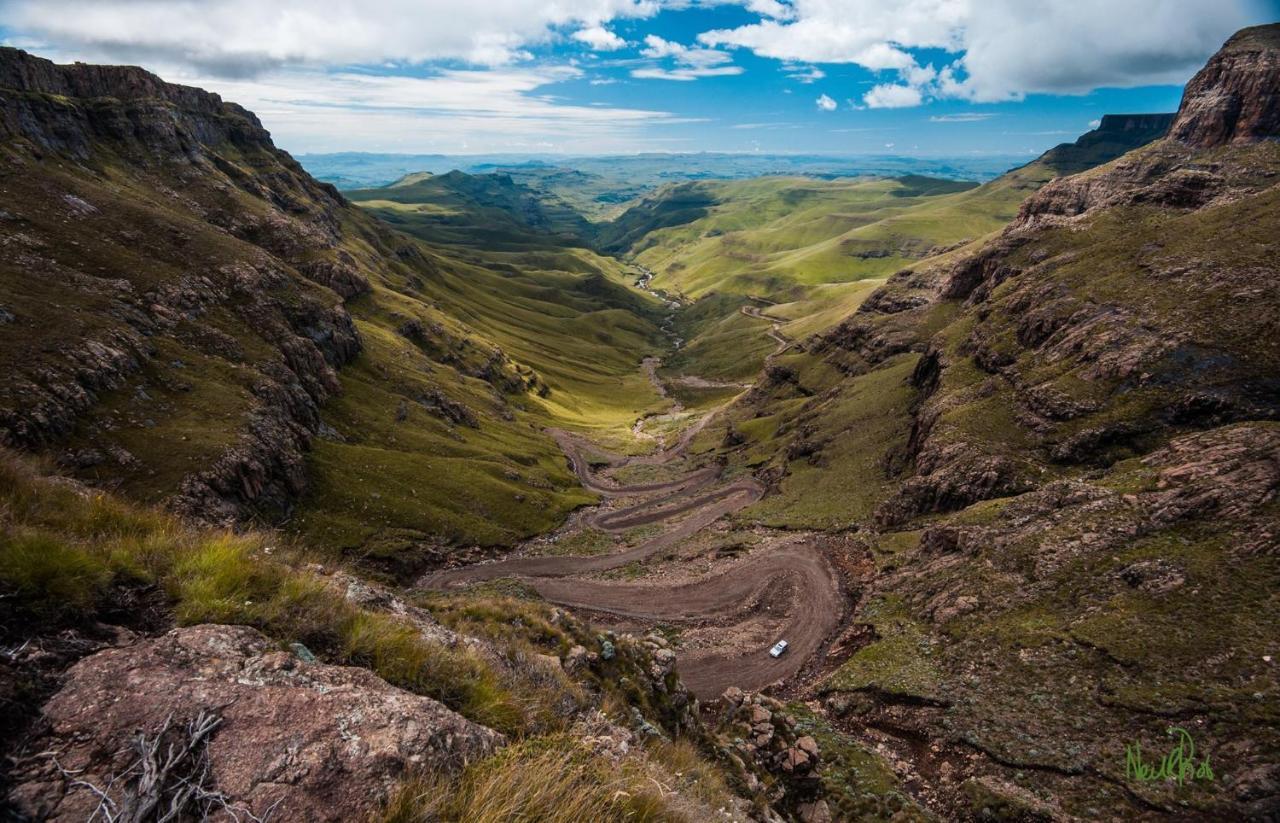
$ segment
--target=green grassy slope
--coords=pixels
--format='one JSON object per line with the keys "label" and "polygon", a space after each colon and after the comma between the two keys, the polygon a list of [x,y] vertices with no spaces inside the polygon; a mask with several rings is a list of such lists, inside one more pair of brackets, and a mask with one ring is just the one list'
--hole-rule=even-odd
{"label": "green grassy slope", "polygon": [[416,236],[435,244],[456,244],[498,250],[527,247],[542,248],[557,244],[578,244],[590,230],[589,224],[578,212],[555,196],[517,183],[507,174],[469,175],[456,170],[441,175],[421,174],[409,175],[386,187],[345,192],[348,198],[375,210],[390,223],[411,225]]}
{"label": "green grassy slope", "polygon": [[759,333],[768,327],[767,321],[729,316],[755,298],[772,318],[784,321],[779,332],[796,341],[829,328],[858,309],[867,296],[895,272],[925,262],[940,267],[980,246],[1015,216],[1025,198],[1056,177],[1094,167],[1159,137],[1168,127],[1171,115],[1107,115],[1098,128],[982,185],[918,176],[824,180],[789,177],[701,181],[670,186],[656,192],[596,232],[596,247],[627,254],[654,274],[652,287],[689,299],[734,295],[736,300],[720,300],[683,316],[682,333],[691,343],[669,364],[675,370],[741,376],[756,370],[768,349],[766,343],[750,341],[750,328]]}
{"label": "green grassy slope", "polygon": [[[176,90],[135,69],[129,97],[89,70],[70,70],[71,95],[21,87],[5,93],[31,116],[2,133],[5,243],[18,251],[0,261],[0,363],[9,377],[0,384],[0,420],[7,441],[52,452],[74,476],[149,502],[166,501],[200,517],[285,519],[318,547],[375,559],[393,571],[468,544],[502,545],[552,527],[587,499],[543,428],[548,425],[623,428],[660,399],[636,368],[641,357],[664,347],[652,300],[626,286],[619,264],[543,236],[535,248],[486,257],[462,245],[428,245],[386,226],[311,179],[286,155],[276,150],[250,114],[192,90]],[[172,147],[147,131],[170,120]],[[95,123],[125,123],[115,135]],[[5,61],[32,60],[8,49]]]}
{"label": "green grassy slope", "polygon": [[[558,425],[591,429],[603,433],[625,427],[659,400],[636,365],[645,356],[661,352],[669,344],[656,325],[666,314],[656,299],[634,287],[635,272],[620,262],[577,245],[576,237],[553,232],[545,222],[528,223],[525,216],[546,206],[540,195],[521,186],[454,173],[416,183],[348,193],[356,204],[409,234],[428,241],[451,261],[450,273],[421,285],[424,296],[500,345],[504,351],[535,369],[548,388],[533,404]],[[453,216],[444,230],[436,216],[438,209],[449,209]]]}
{"label": "green grassy slope", "polygon": [[826,180],[795,177],[777,177],[688,183],[664,188],[600,230],[596,244],[611,251],[626,252],[655,273],[654,286],[692,298],[714,291],[760,296],[781,303],[806,297],[813,286],[883,277],[935,253],[987,236],[1010,220],[1025,197],[1055,176],[1078,172],[1106,162],[1163,134],[1172,115],[1107,115],[1097,129],[983,185],[913,175]]}
{"label": "green grassy slope", "polygon": [[[799,297],[807,286],[887,275],[940,246],[975,237],[996,229],[1011,217],[1018,201],[1010,196],[1003,210],[990,204],[942,197],[974,186],[947,181],[862,179],[825,181],[800,178],[768,178],[752,180],[692,184],[714,205],[705,216],[648,232],[630,247],[638,262],[655,271],[655,286],[694,298],[714,290],[759,295],[775,300]],[[673,205],[664,201],[654,205],[654,213],[666,214]]]}

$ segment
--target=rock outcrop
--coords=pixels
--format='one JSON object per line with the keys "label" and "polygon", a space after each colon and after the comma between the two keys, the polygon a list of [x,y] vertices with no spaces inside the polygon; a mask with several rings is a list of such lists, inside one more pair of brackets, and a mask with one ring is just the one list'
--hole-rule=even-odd
{"label": "rock outcrop", "polygon": [[1147,114],[1104,114],[1097,128],[1084,134],[1074,142],[1061,144],[1047,151],[1038,161],[1061,175],[1074,174],[1107,162],[1125,153],[1165,136],[1174,118],[1174,113]]}
{"label": "rock outcrop", "polygon": [[308,662],[276,647],[255,630],[243,627],[205,625],[173,630],[164,636],[96,653],[71,667],[64,686],[43,709],[47,729],[34,756],[17,767],[11,803],[33,818],[63,821],[89,820],[102,803],[117,811],[153,800],[166,810],[180,797],[178,808],[197,820],[205,813],[236,819],[273,819],[333,821],[364,819],[378,810],[401,779],[412,772],[450,770],[488,754],[505,742],[501,734],[468,721],[433,700],[394,688],[367,670]]}
{"label": "rock outcrop", "polygon": [[1170,137],[1183,143],[1201,149],[1227,145],[1239,145],[1280,137],[1280,25],[1273,24],[1245,29],[1234,35],[1224,46],[1186,86],[1178,115],[1170,129]]}
{"label": "rock outcrop", "polygon": [[762,788],[756,772],[767,776],[773,783],[769,793],[771,800],[777,802],[786,797],[788,805],[795,805],[802,800],[812,800],[817,789],[817,774],[821,759],[819,746],[813,737],[799,732],[795,720],[780,701],[757,693],[749,694],[733,686],[722,696],[723,710],[718,731],[722,746],[733,752],[747,770],[745,780],[749,789],[756,791]]}

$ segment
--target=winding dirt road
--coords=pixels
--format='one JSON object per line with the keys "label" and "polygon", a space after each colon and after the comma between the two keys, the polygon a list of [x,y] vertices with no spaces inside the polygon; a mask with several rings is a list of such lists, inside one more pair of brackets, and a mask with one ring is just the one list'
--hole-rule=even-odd
{"label": "winding dirt road", "polygon": [[838,626],[842,616],[843,602],[831,568],[815,545],[804,543],[753,556],[723,571],[688,583],[672,585],[635,583],[627,584],[559,578],[531,582],[543,597],[566,607],[610,614],[639,621],[684,624],[729,624],[753,618],[768,589],[784,585],[784,613],[774,636],[787,638],[790,647],[786,655],[775,659],[768,655],[766,646],[744,650],[678,652],[677,668],[686,686],[701,699],[714,699],[732,684],[753,691],[795,674]]}
{"label": "winding dirt road", "polygon": [[788,348],[793,341],[782,334],[781,327],[787,320],[770,315],[753,306],[742,306],[740,310],[742,314],[748,317],[765,320],[771,322],[771,328],[765,333],[779,346],[771,353],[770,357],[780,354]]}
{"label": "winding dirt road", "polygon": [[[680,546],[721,518],[759,501],[765,490],[752,476],[722,482],[718,467],[701,467],[664,482],[624,485],[592,473],[588,452],[604,460],[609,469],[635,465],[663,465],[682,459],[690,443],[727,403],[704,414],[674,445],[640,457],[612,454],[567,431],[550,430],[583,486],[609,501],[622,499],[624,506],[602,505],[584,516],[582,523],[610,533],[620,533],[642,526],[671,523],[664,532],[623,551],[594,556],[520,556],[432,573],[419,582],[424,588],[441,589],[504,577],[521,578],[552,603],[641,625],[674,624],[685,627],[701,641],[678,650],[677,668],[685,684],[701,699],[715,699],[730,685],[753,691],[796,674],[836,630],[846,608],[835,573],[815,540],[774,542],[738,560],[721,561],[705,576],[673,582],[612,582],[580,577],[647,561]],[[774,322],[769,334],[783,351],[791,342],[780,334],[778,319],[746,306],[742,313]],[[780,658],[769,657],[768,648],[780,637],[789,640],[789,651]],[[641,366],[657,386],[656,360],[647,359]],[[745,636],[751,640],[736,645],[727,638]]]}

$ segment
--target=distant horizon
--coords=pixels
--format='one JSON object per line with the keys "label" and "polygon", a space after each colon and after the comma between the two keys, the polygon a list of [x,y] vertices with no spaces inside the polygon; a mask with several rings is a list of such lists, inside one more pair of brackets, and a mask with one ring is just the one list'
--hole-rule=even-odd
{"label": "distant horizon", "polygon": [[[883,152],[879,153],[849,153],[814,151],[753,151],[713,150],[661,151],[657,150],[628,152],[624,151],[595,153],[579,152],[395,152],[343,150],[320,152],[290,152],[294,157],[353,155],[403,157],[513,157],[537,158],[541,157],[592,158],[656,156],[660,157],[714,155],[772,157],[819,157],[836,159],[883,158],[916,159],[926,157],[932,158],[1001,157],[1022,158],[1023,154],[1012,152],[985,152],[975,151],[964,154],[938,154]],[[1059,142],[1072,143],[1071,139]]]}

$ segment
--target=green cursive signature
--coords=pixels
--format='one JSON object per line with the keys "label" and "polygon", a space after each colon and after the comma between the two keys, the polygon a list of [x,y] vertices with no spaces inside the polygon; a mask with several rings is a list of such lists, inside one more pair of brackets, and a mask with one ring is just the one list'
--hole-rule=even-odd
{"label": "green cursive signature", "polygon": [[1212,781],[1215,777],[1207,754],[1197,763],[1195,745],[1190,733],[1183,728],[1170,726],[1166,733],[1175,739],[1174,747],[1157,763],[1144,761],[1140,745],[1137,741],[1125,747],[1125,777],[1142,782],[1161,781],[1173,781],[1180,785],[1193,780],[1203,780]]}

